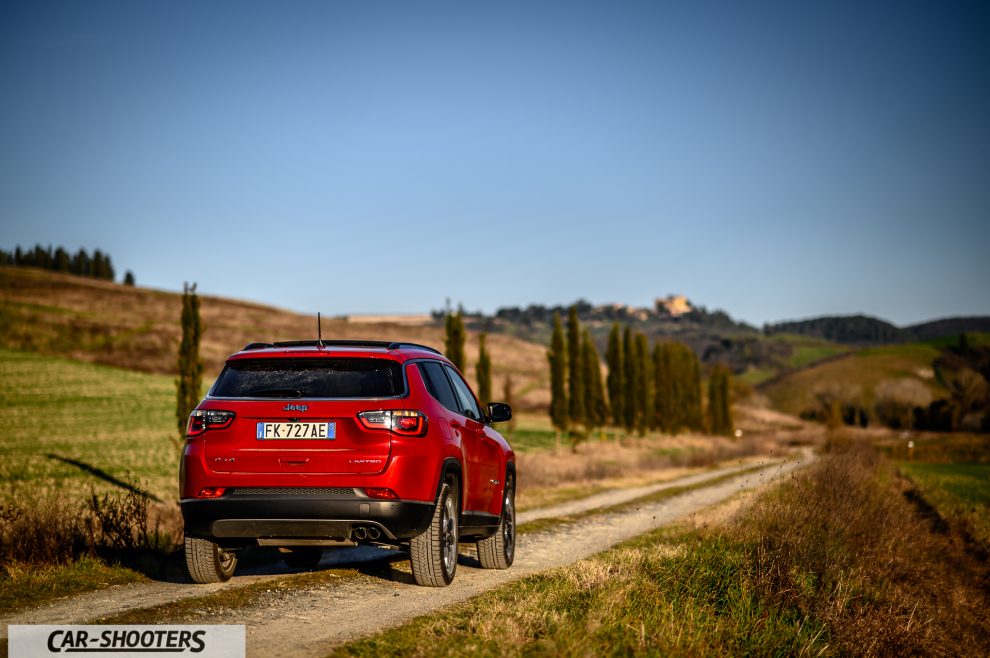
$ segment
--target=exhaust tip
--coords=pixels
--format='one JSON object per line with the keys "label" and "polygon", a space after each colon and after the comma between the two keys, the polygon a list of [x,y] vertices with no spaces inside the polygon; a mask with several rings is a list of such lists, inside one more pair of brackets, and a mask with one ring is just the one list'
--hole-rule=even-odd
{"label": "exhaust tip", "polygon": [[360,527],[360,526],[353,529],[352,533],[352,537],[357,540],[362,540],[366,539],[368,535],[367,531],[364,527]]}
{"label": "exhaust tip", "polygon": [[374,527],[370,527],[367,531],[367,536],[369,539],[376,540],[380,538],[381,534],[380,530]]}

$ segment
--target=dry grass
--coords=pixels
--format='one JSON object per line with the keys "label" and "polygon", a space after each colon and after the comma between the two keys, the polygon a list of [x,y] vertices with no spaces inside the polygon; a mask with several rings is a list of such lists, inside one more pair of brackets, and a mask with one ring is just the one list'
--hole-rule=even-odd
{"label": "dry grass", "polygon": [[110,561],[129,560],[141,553],[168,555],[176,549],[182,535],[181,515],[175,504],[153,504],[143,495],[134,490],[120,493],[98,495],[94,493],[83,503],[52,495],[41,497],[20,496],[17,500],[0,503],[0,562],[8,572],[14,566],[40,566],[70,563],[84,556],[98,556]]}
{"label": "dry grass", "polygon": [[37,496],[21,495],[14,501],[0,502],[0,612],[9,612],[60,597],[116,584],[141,580],[142,573],[153,577],[174,576],[182,572],[177,550],[182,531],[181,517],[176,504],[151,503],[146,497],[132,490],[121,493],[100,495],[93,493],[88,501],[71,500],[52,494]]}
{"label": "dry grass", "polygon": [[[30,268],[0,267],[0,346],[43,353],[152,373],[175,374],[177,366],[177,349],[180,337],[181,295],[61,274]],[[207,380],[217,376],[226,357],[250,342],[315,338],[315,315],[304,315],[268,306],[203,295],[200,308],[205,329],[201,350]],[[493,376],[496,393],[501,391],[505,375],[511,373],[520,409],[545,408],[548,402],[545,349],[538,345],[503,335],[492,335],[487,342],[494,366]],[[324,338],[412,341],[443,349],[443,329],[437,326],[412,327],[394,324],[351,324],[341,320],[323,319]],[[474,385],[474,365],[478,348],[476,336],[470,335],[465,349],[470,366],[465,374]]]}
{"label": "dry grass", "polygon": [[986,655],[990,650],[990,625],[986,616],[988,567],[985,558],[970,556],[960,538],[903,495],[906,486],[865,444],[839,440],[832,443],[834,453],[806,474],[796,475],[789,489],[760,506],[733,527],[732,534],[751,547],[753,585],[778,607],[797,610],[826,624],[831,650],[841,654],[872,655]]}
{"label": "dry grass", "polygon": [[783,454],[787,447],[764,435],[753,434],[740,440],[701,435],[651,436],[643,438],[625,437],[619,440],[605,441],[592,440],[580,444],[573,449],[536,451],[518,455],[520,505],[533,506],[528,499],[547,499],[556,497],[554,492],[569,489],[608,488],[619,482],[623,486],[633,486],[637,479],[656,481],[679,469],[708,467],[725,460],[753,455]]}
{"label": "dry grass", "polygon": [[869,450],[849,440],[832,440],[830,453],[815,466],[764,496],[721,528],[660,530],[568,567],[536,575],[480,596],[459,606],[334,650],[333,656],[451,656],[606,655],[610,656],[863,655],[869,656],[938,655],[984,656],[990,654],[990,619],[987,615],[989,571],[985,556],[970,554],[951,529],[932,524],[933,519],[904,496],[904,483]]}

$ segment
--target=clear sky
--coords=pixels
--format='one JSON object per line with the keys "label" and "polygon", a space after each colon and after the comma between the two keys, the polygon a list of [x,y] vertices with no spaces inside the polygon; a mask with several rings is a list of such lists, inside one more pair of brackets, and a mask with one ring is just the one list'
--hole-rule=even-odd
{"label": "clear sky", "polygon": [[866,312],[904,324],[946,315],[990,314],[990,6],[985,2],[467,2],[61,2],[8,0],[0,5],[0,249],[39,243],[108,250],[118,270],[133,269],[140,284],[172,290],[196,280],[200,291],[326,314],[428,311],[449,299],[470,309],[588,300],[649,305],[655,297],[675,292],[753,323],[834,313]]}

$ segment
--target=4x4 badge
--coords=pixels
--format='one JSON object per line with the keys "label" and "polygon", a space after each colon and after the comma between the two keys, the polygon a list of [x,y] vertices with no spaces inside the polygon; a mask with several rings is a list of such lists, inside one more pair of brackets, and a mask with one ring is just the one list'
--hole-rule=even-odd
{"label": "4x4 badge", "polygon": [[283,409],[285,411],[293,411],[306,412],[308,409],[308,405],[287,404]]}

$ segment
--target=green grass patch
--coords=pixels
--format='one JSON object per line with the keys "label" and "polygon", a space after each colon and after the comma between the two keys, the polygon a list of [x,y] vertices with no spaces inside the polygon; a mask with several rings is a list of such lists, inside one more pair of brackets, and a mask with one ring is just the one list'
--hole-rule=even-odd
{"label": "green grass patch", "polygon": [[788,366],[794,368],[800,368],[808,365],[849,351],[846,347],[835,346],[799,345],[794,348],[794,352],[788,361]]}
{"label": "green grass patch", "polygon": [[[943,349],[958,346],[960,341],[960,335],[955,335],[936,338],[924,342],[939,349]],[[986,332],[967,332],[966,335],[968,343],[974,347],[990,345],[990,333]]]}
{"label": "green grass patch", "polygon": [[936,464],[924,463],[901,463],[900,468],[918,488],[927,502],[935,507],[944,518],[964,523],[975,539],[990,547],[990,464],[980,463]]}
{"label": "green grass patch", "polygon": [[96,558],[84,557],[68,565],[34,566],[6,565],[0,583],[0,614],[9,614],[16,611],[33,607],[63,597],[116,585],[137,582],[146,582],[148,578],[135,571],[121,566],[109,565]]}
{"label": "green grass patch", "polygon": [[[542,428],[535,426],[518,427],[510,434],[506,434],[507,439],[514,450],[521,453],[555,449],[557,445],[557,434],[555,430]],[[616,439],[616,432],[606,431],[603,437],[597,430],[589,436],[580,439],[580,442],[595,441],[603,440],[607,441]],[[565,432],[561,436],[560,440],[561,446],[566,447],[573,445],[574,439],[569,433]]]}
{"label": "green grass patch", "polygon": [[535,428],[518,427],[510,434],[506,434],[507,439],[514,450],[521,453],[537,450],[553,449],[556,445],[556,432],[552,430],[539,429]]}
{"label": "green grass patch", "polygon": [[777,370],[769,368],[760,368],[749,366],[746,371],[737,377],[738,380],[751,386],[755,386],[770,379],[778,374]]}
{"label": "green grass patch", "polygon": [[78,498],[90,492],[120,489],[119,483],[134,480],[161,500],[175,500],[178,453],[172,440],[177,433],[174,414],[175,388],[172,378],[71,361],[65,359],[0,349],[0,395],[5,403],[0,408],[0,424],[5,429],[0,438],[0,497],[9,497],[20,488],[57,492],[61,496]]}

